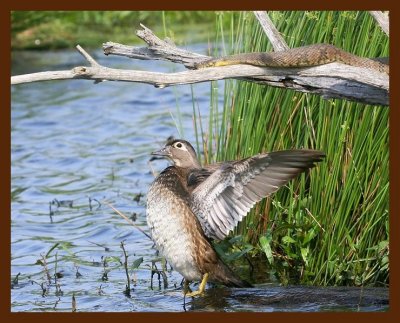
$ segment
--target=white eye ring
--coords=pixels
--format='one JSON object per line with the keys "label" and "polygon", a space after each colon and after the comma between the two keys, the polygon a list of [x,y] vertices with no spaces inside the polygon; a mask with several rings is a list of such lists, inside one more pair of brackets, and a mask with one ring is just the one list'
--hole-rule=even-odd
{"label": "white eye ring", "polygon": [[176,148],[180,148],[178,149],[183,148],[183,144],[180,142],[178,142],[174,144],[175,149]]}

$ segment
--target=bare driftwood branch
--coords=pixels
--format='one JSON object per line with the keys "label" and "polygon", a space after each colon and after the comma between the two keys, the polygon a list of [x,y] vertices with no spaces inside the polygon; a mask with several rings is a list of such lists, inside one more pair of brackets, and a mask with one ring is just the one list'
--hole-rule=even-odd
{"label": "bare driftwood branch", "polygon": [[274,49],[274,51],[284,51],[290,48],[289,47],[283,38],[272,22],[267,13],[263,11],[254,11],[254,14],[258,20],[264,31],[271,43]]}
{"label": "bare driftwood branch", "polygon": [[131,58],[149,60],[164,60],[182,64],[189,69],[194,69],[194,64],[211,58],[211,57],[184,50],[177,47],[170,41],[164,41],[159,38],[149,29],[142,24],[141,23],[142,30],[138,30],[136,33],[138,37],[145,41],[149,45],[146,47],[133,47],[111,42],[103,43],[103,50],[106,55],[114,55],[125,56]]}
{"label": "bare driftwood branch", "polygon": [[[86,79],[101,82],[106,80],[148,83],[160,88],[181,84],[189,84],[208,81],[233,78],[266,84],[278,87],[282,87],[298,91],[318,94],[326,98],[343,98],[368,104],[389,105],[389,79],[388,75],[367,69],[335,63],[306,68],[277,68],[259,67],[247,65],[237,65],[207,68],[198,70],[173,73],[162,73],[132,70],[125,70],[109,68],[99,64],[87,53],[81,47],[77,47],[78,51],[88,60],[91,66],[77,66],[70,70],[43,72],[11,77],[11,84],[17,84],[40,81],[67,79]],[[180,49],[169,42],[161,40],[152,33],[150,29],[143,26],[143,30],[138,31],[138,35],[150,46],[145,48],[131,47],[114,43],[107,43],[103,45],[105,53],[142,59],[161,59],[181,63],[190,68],[196,63],[208,59],[209,57]]]}
{"label": "bare driftwood branch", "polygon": [[389,35],[389,14],[381,11],[369,11],[369,12],[373,17],[379,25],[384,32],[385,32],[388,37]]}
{"label": "bare driftwood branch", "polygon": [[85,50],[79,45],[76,46],[76,47],[80,54],[89,62],[91,66],[95,67],[99,67],[100,66]]}
{"label": "bare driftwood branch", "polygon": [[[389,76],[371,70],[334,63],[322,66],[307,68],[264,68],[246,65],[226,66],[193,71],[198,75],[192,77],[192,73],[183,72],[169,75],[173,77],[177,76],[180,83],[172,83],[168,85],[181,84],[183,76],[188,83],[192,83],[195,79],[199,82],[206,81],[208,76],[210,81],[218,79],[237,78],[269,85],[288,88],[303,92],[319,94],[326,98],[343,98],[365,103],[387,105],[389,104]],[[148,47],[132,47],[120,44],[108,42],[103,45],[104,53],[143,59],[160,59],[184,64],[188,68],[193,68],[194,64],[210,58],[209,56],[201,55],[180,49],[170,43],[166,43],[154,35],[151,30],[142,25],[143,29],[138,31],[137,35],[148,44]],[[260,15],[264,25],[269,25],[269,29],[275,29],[271,21],[267,22],[263,19],[268,15]],[[170,78],[164,78],[164,81],[174,81]],[[275,46],[277,41],[273,40]]]}

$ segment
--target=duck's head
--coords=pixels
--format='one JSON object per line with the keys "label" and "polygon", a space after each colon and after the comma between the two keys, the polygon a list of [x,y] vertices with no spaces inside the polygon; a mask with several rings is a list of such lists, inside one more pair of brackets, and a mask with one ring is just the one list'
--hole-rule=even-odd
{"label": "duck's head", "polygon": [[165,146],[161,149],[152,153],[152,155],[163,157],[168,159],[172,162],[174,166],[184,168],[202,168],[197,158],[196,153],[192,145],[188,141],[181,139],[174,139],[168,141]]}

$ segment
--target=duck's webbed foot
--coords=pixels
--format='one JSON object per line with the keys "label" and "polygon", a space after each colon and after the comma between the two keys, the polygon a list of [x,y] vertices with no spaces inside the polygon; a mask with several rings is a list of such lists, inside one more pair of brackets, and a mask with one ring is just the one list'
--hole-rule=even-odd
{"label": "duck's webbed foot", "polygon": [[[197,291],[192,291],[188,293],[184,290],[185,296],[191,297],[198,296],[203,296],[204,294],[205,289],[209,274],[207,273],[205,273]],[[186,279],[185,282],[185,287],[183,288],[186,288]],[[187,286],[188,290],[190,290],[189,286]]]}

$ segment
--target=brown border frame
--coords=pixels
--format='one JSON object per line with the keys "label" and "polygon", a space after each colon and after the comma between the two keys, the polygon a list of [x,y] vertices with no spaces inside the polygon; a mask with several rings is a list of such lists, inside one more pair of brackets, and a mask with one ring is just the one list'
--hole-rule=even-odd
{"label": "brown border frame", "polygon": [[60,323],[69,322],[73,319],[82,322],[108,320],[129,320],[142,321],[162,320],[162,322],[175,322],[179,320],[201,321],[206,320],[229,320],[229,322],[242,322],[246,320],[275,320],[291,322],[302,320],[313,322],[345,320],[346,321],[355,320],[370,321],[375,323],[379,320],[386,322],[398,321],[394,317],[400,317],[400,290],[398,273],[399,269],[400,232],[399,187],[400,183],[399,176],[400,161],[399,156],[399,91],[392,91],[390,102],[390,228],[390,243],[392,247],[390,259],[391,272],[390,279],[390,311],[383,313],[250,313],[10,313],[10,250],[11,228],[10,189],[11,183],[10,122],[11,118],[10,105],[10,74],[11,68],[10,11],[15,10],[257,10],[390,10],[390,27],[392,39],[390,43],[391,69],[390,81],[392,89],[397,89],[399,75],[398,70],[399,63],[392,57],[399,57],[398,44],[399,17],[394,1],[383,0],[377,1],[365,0],[361,2],[340,0],[330,3],[314,0],[305,2],[259,1],[257,3],[228,1],[224,0],[217,1],[209,0],[198,2],[180,4],[165,1],[139,2],[115,0],[111,2],[72,2],[36,1],[20,0],[16,1],[2,0],[0,15],[1,31],[5,46],[1,52],[2,71],[1,78],[2,86],[0,128],[1,133],[0,137],[2,150],[1,159],[1,199],[4,212],[2,212],[3,219],[0,227],[1,248],[3,264],[0,268],[3,289],[0,304],[3,321],[18,322],[56,320]]}

